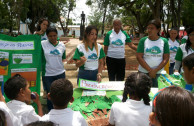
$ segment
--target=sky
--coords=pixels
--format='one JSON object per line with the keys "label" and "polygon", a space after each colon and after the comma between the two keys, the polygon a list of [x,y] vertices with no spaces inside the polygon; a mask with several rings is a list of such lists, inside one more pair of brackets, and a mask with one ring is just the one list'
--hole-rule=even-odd
{"label": "sky", "polygon": [[86,0],[76,0],[76,6],[73,11],[73,12],[70,13],[70,18],[74,19],[76,20],[72,22],[77,23],[81,23],[81,14],[83,10],[86,18],[85,23],[89,24],[87,23],[89,23],[87,18],[91,11],[90,7],[85,4],[86,2]]}

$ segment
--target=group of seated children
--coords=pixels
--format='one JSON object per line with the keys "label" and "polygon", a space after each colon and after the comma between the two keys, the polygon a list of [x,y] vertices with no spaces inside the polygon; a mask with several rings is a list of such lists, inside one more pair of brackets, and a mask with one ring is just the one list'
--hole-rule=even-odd
{"label": "group of seated children", "polygon": [[[109,126],[152,126],[194,126],[194,98],[193,94],[183,88],[172,86],[162,89],[154,96],[152,108],[150,105],[150,101],[149,94],[151,88],[152,82],[149,76],[142,73],[131,73],[126,80],[125,85],[122,102],[120,103],[116,102],[112,104],[109,120]],[[34,108],[30,105],[31,99],[31,92],[29,88],[29,85],[25,79],[21,76],[17,74],[6,81],[4,88],[5,94],[10,100],[7,104],[0,90],[0,122],[1,126],[87,126],[86,122],[82,115],[78,112],[74,111],[67,107],[68,103],[74,101],[73,94],[73,85],[69,80],[65,79],[59,79],[55,81],[51,84],[50,91],[48,98],[52,101],[54,109],[53,109],[47,114],[43,116],[42,107],[39,98],[38,94],[36,93],[36,97],[33,101],[37,104],[38,108],[38,114],[36,114]],[[188,84],[194,84],[194,54],[191,54],[183,60],[184,77]]]}

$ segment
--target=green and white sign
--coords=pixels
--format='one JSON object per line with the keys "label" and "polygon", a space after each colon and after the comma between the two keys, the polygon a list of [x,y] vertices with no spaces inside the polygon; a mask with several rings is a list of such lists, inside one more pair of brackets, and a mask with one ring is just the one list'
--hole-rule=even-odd
{"label": "green and white sign", "polygon": [[41,40],[40,36],[36,35],[22,35],[17,37],[13,37],[6,35],[0,34],[0,74],[3,78],[3,79],[4,84],[8,79],[16,74],[20,74],[22,76],[27,80],[30,85],[30,87],[31,91],[35,91],[36,92],[40,95],[40,82],[41,62]]}

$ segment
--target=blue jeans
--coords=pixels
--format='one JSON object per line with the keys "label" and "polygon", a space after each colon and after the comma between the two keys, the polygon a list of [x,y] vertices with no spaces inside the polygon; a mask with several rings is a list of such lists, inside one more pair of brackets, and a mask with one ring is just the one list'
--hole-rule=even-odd
{"label": "blue jeans", "polygon": [[[152,87],[157,87],[158,89],[158,77],[162,74],[156,74],[156,77],[155,78],[151,78],[152,80]],[[145,74],[149,76],[149,73],[145,73]],[[140,72],[139,70],[138,72]],[[143,73],[142,71],[141,73]]]}
{"label": "blue jeans", "polygon": [[79,69],[78,75],[77,84],[79,83],[79,79],[85,79],[89,80],[96,81],[97,79],[98,70],[87,70]]}
{"label": "blue jeans", "polygon": [[170,63],[169,71],[169,75],[173,74],[175,62],[174,63]]}
{"label": "blue jeans", "polygon": [[[51,92],[50,91],[50,87],[53,81],[54,81],[61,78],[65,78],[65,72],[59,75],[53,76],[42,76],[43,86],[44,86],[47,93]],[[52,108],[53,110],[53,105],[51,101],[47,98],[47,104],[48,110],[49,112]]]}

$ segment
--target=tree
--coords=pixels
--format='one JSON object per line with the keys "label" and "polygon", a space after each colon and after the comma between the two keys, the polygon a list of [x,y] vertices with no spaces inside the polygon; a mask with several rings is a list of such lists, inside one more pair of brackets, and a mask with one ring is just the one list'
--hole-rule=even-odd
{"label": "tree", "polygon": [[135,17],[138,28],[139,29],[140,37],[144,36],[145,30],[146,27],[148,22],[149,22],[152,17],[152,13],[151,15],[150,10],[148,7],[143,1],[139,0],[134,1],[128,0],[113,0],[113,4],[114,3],[118,5],[123,8],[122,14],[126,16],[133,16]]}
{"label": "tree", "polygon": [[194,25],[194,13],[193,15],[194,9],[194,1],[192,0],[184,0],[183,7],[183,9],[181,10],[183,10],[181,14],[181,17],[183,24],[185,27],[192,26]]}
{"label": "tree", "polygon": [[101,23],[102,17],[102,12],[100,12],[96,10],[92,13],[91,12],[91,16],[88,16],[89,21],[91,25],[95,25],[99,30],[102,26],[102,21]]}
{"label": "tree", "polygon": [[67,17],[66,26],[64,35],[67,36],[68,28],[68,26],[70,22],[69,15],[72,10],[73,12],[73,8],[76,6],[75,1],[76,0],[68,0],[67,3],[67,8],[68,6],[67,10],[67,14],[68,12]]}
{"label": "tree", "polygon": [[8,27],[10,34],[15,26],[15,28],[17,27],[19,32],[20,24],[20,19],[21,17],[25,17],[28,10],[27,9],[29,2],[29,0],[3,0],[5,1],[0,1],[0,28],[5,28],[7,29]]}
{"label": "tree", "polygon": [[[101,12],[101,15],[102,23],[100,23],[101,25],[101,36],[103,36],[104,32],[105,23],[108,10],[109,12],[113,9],[113,5],[111,0],[87,0],[86,4],[90,6],[94,4],[97,4],[97,7],[96,12],[97,10],[100,14]],[[114,10],[116,6],[114,4]],[[96,17],[99,18],[101,17]],[[100,16],[99,14],[98,16]]]}

